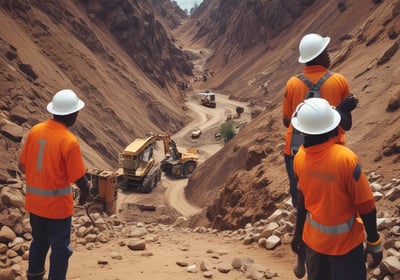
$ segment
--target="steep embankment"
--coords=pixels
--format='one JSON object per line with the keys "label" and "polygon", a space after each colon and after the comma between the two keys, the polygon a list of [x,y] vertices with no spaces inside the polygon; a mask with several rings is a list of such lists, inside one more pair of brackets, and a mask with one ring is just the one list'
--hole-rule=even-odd
{"label": "steep embankment", "polygon": [[108,168],[112,169],[117,168],[118,153],[136,137],[142,136],[151,131],[170,133],[177,131],[189,118],[184,110],[183,97],[177,88],[176,83],[180,78],[192,74],[192,65],[188,58],[170,39],[162,25],[155,18],[151,6],[145,1],[32,1],[20,0],[18,1],[2,1],[0,12],[0,45],[1,129],[2,135],[0,148],[2,155],[2,163],[0,167],[3,181],[15,176],[16,161],[21,138],[32,125],[49,117],[44,108],[55,92],[63,88],[72,88],[87,103],[77,123],[72,129],[80,138],[88,167]]}

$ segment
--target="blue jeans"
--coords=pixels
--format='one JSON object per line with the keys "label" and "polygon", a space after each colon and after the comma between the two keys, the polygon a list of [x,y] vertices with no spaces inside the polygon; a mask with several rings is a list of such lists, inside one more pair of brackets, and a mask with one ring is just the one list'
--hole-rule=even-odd
{"label": "blue jeans", "polygon": [[320,279],[329,280],[367,280],[366,267],[363,254],[363,244],[361,244],[346,254],[341,256],[334,256],[321,254],[313,250],[307,246],[306,251],[306,257],[308,280],[322,280]]}
{"label": "blue jeans", "polygon": [[30,213],[30,222],[32,229],[32,240],[29,253],[28,280],[33,279],[42,279],[45,271],[45,261],[49,248],[51,248],[50,261],[50,266],[48,280],[65,280],[67,272],[69,258],[72,254],[72,250],[69,246],[70,242],[70,235],[72,218],[70,217],[63,219],[50,219],[41,217]]}
{"label": "blue jeans", "polygon": [[294,208],[297,208],[297,191],[298,193],[297,184],[297,178],[294,173],[294,169],[293,164],[294,160],[294,156],[290,155],[284,154],[285,164],[288,177],[290,186],[290,192],[292,200],[292,204]]}

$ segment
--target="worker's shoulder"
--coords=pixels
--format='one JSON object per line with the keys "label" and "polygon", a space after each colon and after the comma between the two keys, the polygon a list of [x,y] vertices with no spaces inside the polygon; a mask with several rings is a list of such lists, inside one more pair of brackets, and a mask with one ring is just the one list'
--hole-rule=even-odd
{"label": "worker's shoulder", "polygon": [[294,75],[290,77],[287,81],[287,84],[298,83],[300,81],[298,77],[301,73]]}
{"label": "worker's shoulder", "polygon": [[342,144],[336,143],[332,145],[332,149],[335,151],[333,153],[338,156],[344,158],[352,158],[357,157],[354,151],[352,150],[348,147]]}
{"label": "worker's shoulder", "polygon": [[294,89],[298,89],[300,87],[306,86],[304,84],[298,77],[299,73],[298,75],[295,75],[289,78],[286,83],[286,88],[287,90]]}
{"label": "worker's shoulder", "polygon": [[340,80],[346,82],[347,84],[347,80],[343,74],[336,72],[329,71],[332,73],[330,79]]}

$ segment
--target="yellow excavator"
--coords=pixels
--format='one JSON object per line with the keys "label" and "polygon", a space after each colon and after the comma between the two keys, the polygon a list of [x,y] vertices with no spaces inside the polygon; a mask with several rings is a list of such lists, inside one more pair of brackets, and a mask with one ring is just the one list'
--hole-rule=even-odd
{"label": "yellow excavator", "polygon": [[[178,149],[175,142],[171,139],[169,135],[150,135],[145,138],[138,138],[128,145],[120,155],[119,160],[120,169],[118,173],[122,175],[118,180],[118,184],[121,189],[147,193],[151,192],[157,185],[161,178],[161,171],[169,176],[180,177],[188,177],[194,170],[199,162],[199,157],[195,149],[188,149],[182,154]],[[158,165],[153,156],[154,147],[157,141],[162,141],[164,148],[165,157]]]}

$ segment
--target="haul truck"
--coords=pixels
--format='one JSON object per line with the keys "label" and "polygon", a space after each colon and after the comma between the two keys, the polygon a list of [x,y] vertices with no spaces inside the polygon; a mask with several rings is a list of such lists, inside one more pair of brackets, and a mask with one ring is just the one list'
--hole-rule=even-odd
{"label": "haul truck", "polygon": [[215,94],[216,93],[209,92],[208,91],[200,93],[200,100],[201,104],[207,107],[215,108],[216,107]]}

